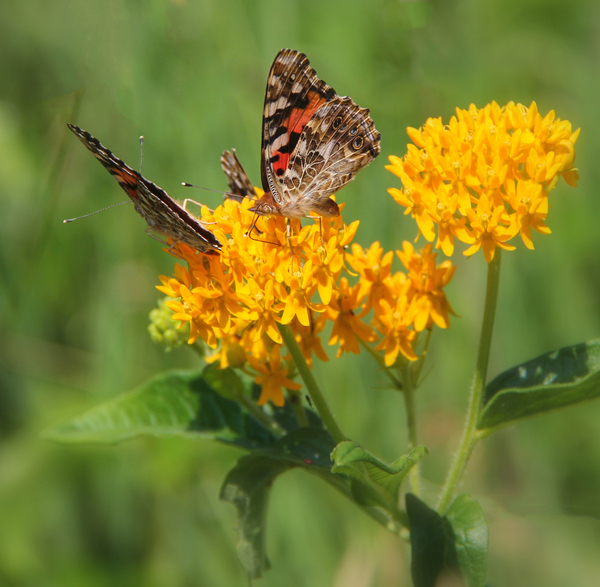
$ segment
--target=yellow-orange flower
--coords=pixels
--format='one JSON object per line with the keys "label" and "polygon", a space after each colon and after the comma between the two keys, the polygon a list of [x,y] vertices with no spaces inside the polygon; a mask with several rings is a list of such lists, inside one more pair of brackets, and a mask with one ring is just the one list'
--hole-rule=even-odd
{"label": "yellow-orange flower", "polygon": [[386,300],[382,300],[377,321],[378,329],[383,333],[384,337],[376,348],[376,350],[385,350],[384,359],[386,366],[392,366],[401,352],[408,360],[416,360],[417,358],[412,347],[412,343],[416,335],[416,331],[409,328],[410,324],[408,309],[408,301],[406,296],[402,295],[396,300],[395,304],[390,305]]}
{"label": "yellow-orange flower", "polygon": [[389,251],[385,254],[379,242],[375,241],[366,252],[357,244],[353,244],[352,249],[352,255],[348,256],[348,263],[360,275],[359,287],[355,297],[359,301],[367,297],[363,312],[365,315],[374,305],[376,306],[381,300],[387,298],[391,304],[390,292],[384,283],[390,274],[393,258],[393,252]]}
{"label": "yellow-orange flower", "polygon": [[360,285],[349,286],[348,281],[345,277],[340,280],[338,296],[328,308],[327,315],[334,323],[329,343],[330,345],[339,344],[337,355],[338,358],[344,351],[359,354],[360,350],[358,339],[372,342],[377,338],[372,329],[362,322],[355,312],[359,305]]}
{"label": "yellow-orange flower", "polygon": [[441,119],[428,119],[423,127],[406,129],[414,144],[409,144],[404,158],[391,156],[387,169],[401,179],[404,188],[390,188],[388,193],[416,219],[420,233],[431,243],[438,228],[436,246],[449,256],[453,253],[455,238],[471,246],[463,253],[468,256],[482,249],[487,262],[491,262],[497,247],[509,250],[516,248],[506,243],[519,233],[527,248],[533,248],[531,229],[543,234],[551,232],[546,224],[548,209],[548,195],[562,175],[569,186],[575,186],[579,177],[575,166],[575,146],[580,130],[572,131],[571,122],[558,120],[553,110],[542,118],[534,102],[528,107],[511,102],[503,107],[494,102],[478,110],[473,104],[466,110],[459,109],[445,126]]}
{"label": "yellow-orange flower", "polygon": [[329,358],[323,348],[320,336],[319,335],[325,326],[327,321],[326,314],[318,314],[317,316],[311,315],[311,322],[309,326],[304,326],[296,321],[293,325],[293,329],[295,333],[295,337],[309,366],[312,366],[312,357],[313,353],[322,361],[327,362]]}
{"label": "yellow-orange flower", "polygon": [[261,395],[258,401],[259,406],[270,400],[277,406],[283,406],[285,402],[283,390],[284,388],[297,391],[303,387],[298,383],[293,381],[286,377],[288,373],[288,369],[281,366],[280,353],[280,347],[275,344],[267,363],[261,363],[253,357],[248,357],[253,368],[257,370],[260,374],[256,379],[257,383],[262,385]]}
{"label": "yellow-orange flower", "polygon": [[433,321],[440,328],[449,328],[449,313],[455,314],[442,290],[450,281],[456,268],[447,260],[436,266],[435,260],[437,255],[432,252],[432,244],[427,244],[420,253],[416,253],[412,244],[405,240],[402,252],[397,250],[397,255],[409,272],[408,277],[409,287],[406,288],[406,296],[411,305],[409,315],[416,331],[420,332],[426,328],[430,328]]}
{"label": "yellow-orange flower", "polygon": [[[248,235],[255,216],[249,210],[253,202],[227,200],[213,211],[202,208],[202,219],[222,243],[222,254],[206,256],[185,245],[177,244],[169,251],[187,262],[187,268],[177,264],[173,278],[162,277],[158,289],[173,299],[165,303],[174,312],[173,319],[190,326],[190,344],[200,338],[216,351],[206,359],[222,367],[243,368],[246,373],[253,370],[256,382],[262,385],[261,404],[270,401],[281,406],[284,400],[283,389],[299,389],[285,362],[281,360],[282,328],[290,328],[308,364],[312,365],[314,355],[324,361],[328,359],[322,345],[321,336],[327,322],[333,323],[329,344],[338,345],[337,356],[345,352],[360,353],[359,341],[379,344],[389,365],[401,353],[411,361],[417,357],[412,346],[417,332],[434,324],[447,328],[450,309],[442,290],[453,275],[449,262],[437,267],[429,249],[421,255],[405,245],[405,263],[409,273],[392,273],[393,251],[384,251],[377,241],[365,250],[352,242],[359,225],[358,221],[345,225],[341,215],[301,227],[299,221],[292,221],[290,237],[285,218],[261,217],[257,219],[255,235]],[[411,285],[416,271],[418,285]],[[341,276],[345,270],[350,277]]]}

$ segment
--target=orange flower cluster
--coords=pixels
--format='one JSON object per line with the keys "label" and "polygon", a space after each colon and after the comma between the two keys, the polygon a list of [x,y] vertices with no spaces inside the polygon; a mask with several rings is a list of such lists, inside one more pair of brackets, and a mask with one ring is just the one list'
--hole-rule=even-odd
{"label": "orange flower cluster", "polygon": [[392,155],[386,168],[401,179],[404,189],[390,188],[388,193],[415,218],[420,231],[429,242],[434,241],[437,224],[437,245],[448,257],[454,252],[454,238],[471,245],[464,254],[468,256],[482,249],[487,262],[492,261],[496,246],[509,251],[515,249],[506,242],[520,233],[527,248],[533,249],[531,228],[543,234],[551,233],[545,222],[548,211],[548,194],[555,186],[561,175],[570,186],[575,186],[579,177],[574,166],[575,146],[580,130],[572,132],[571,122],[556,119],[554,110],[542,118],[534,101],[529,108],[512,102],[503,107],[493,102],[479,110],[472,104],[468,110],[457,109],[449,124],[444,125],[441,119],[428,119],[421,129],[408,128],[408,133],[413,143],[407,146],[408,153],[401,159]]}
{"label": "orange flower cluster", "polygon": [[[189,268],[177,264],[173,278],[161,276],[160,291],[175,300],[165,303],[174,313],[172,318],[190,325],[189,344],[201,339],[217,352],[209,360],[220,361],[221,367],[238,367],[252,373],[262,389],[259,405],[271,400],[279,406],[284,404],[284,389],[298,390],[301,386],[291,379],[295,375],[293,364],[281,355],[282,336],[279,329],[288,325],[292,330],[307,362],[311,366],[313,354],[327,361],[320,336],[328,320],[333,323],[329,344],[338,344],[338,354],[360,351],[359,340],[379,343],[376,349],[384,351],[386,365],[392,365],[400,353],[410,360],[416,359],[412,344],[418,332],[435,324],[444,328],[448,326],[451,309],[441,289],[451,280],[454,269],[448,260],[437,267],[429,244],[419,255],[408,242],[397,254],[407,271],[391,274],[393,252],[384,253],[377,242],[365,251],[357,243],[347,250],[358,228],[359,221],[345,226],[341,216],[301,227],[299,221],[292,221],[292,234],[288,243],[286,220],[280,217],[259,217],[254,234],[247,234],[255,215],[249,211],[254,202],[227,200],[213,212],[203,207],[202,219],[222,243],[221,255],[204,255],[180,243],[172,251],[186,261]],[[344,271],[357,283],[351,286]],[[372,319],[367,323],[365,319],[372,309]]]}

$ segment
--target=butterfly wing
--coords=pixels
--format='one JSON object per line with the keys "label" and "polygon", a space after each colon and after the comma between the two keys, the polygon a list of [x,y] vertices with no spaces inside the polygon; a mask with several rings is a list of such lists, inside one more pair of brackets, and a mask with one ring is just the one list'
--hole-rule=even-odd
{"label": "butterfly wing", "polygon": [[221,249],[221,245],[214,235],[202,226],[201,222],[189,213],[169,196],[164,190],[138,173],[107,149],[93,136],[75,125],[67,124],[70,129],[92,153],[117,181],[134,204],[136,210],[146,221],[152,230],[178,242],[182,242],[206,254],[217,254]]}
{"label": "butterfly wing", "polygon": [[336,97],[320,107],[304,127],[281,183],[289,198],[282,211],[283,215],[290,217],[305,216],[314,211],[325,216],[338,215],[337,207],[329,197],[353,179],[355,174],[374,159],[380,153],[380,133],[376,130],[368,110],[360,107],[348,97]]}
{"label": "butterfly wing", "polygon": [[224,151],[221,157],[221,166],[227,178],[229,188],[229,192],[225,198],[236,200],[240,202],[245,198],[255,199],[257,195],[252,184],[237,157],[235,149],[231,151]]}
{"label": "butterfly wing", "polygon": [[281,205],[288,199],[282,187],[282,180],[288,166],[290,157],[297,145],[303,130],[320,106],[334,98],[336,94],[334,89],[318,78],[305,55],[293,50],[283,49],[277,55],[271,67],[267,80],[263,117],[261,164],[262,183],[264,191],[271,193],[276,203]]}

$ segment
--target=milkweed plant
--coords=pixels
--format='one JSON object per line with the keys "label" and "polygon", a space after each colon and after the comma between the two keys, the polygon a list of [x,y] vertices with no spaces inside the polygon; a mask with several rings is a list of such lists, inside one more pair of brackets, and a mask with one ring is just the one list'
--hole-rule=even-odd
{"label": "milkweed plant", "polygon": [[[494,431],[523,419],[600,396],[600,339],[563,348],[517,365],[487,382],[487,372],[503,254],[515,252],[517,239],[531,250],[538,235],[548,235],[549,195],[562,177],[569,186],[576,186],[575,147],[579,132],[552,111],[542,117],[534,101],[529,107],[512,102],[502,107],[494,102],[482,108],[457,109],[450,121],[429,118],[421,128],[407,128],[411,143],[403,157],[391,156],[386,169],[391,173],[389,195],[416,221],[417,234],[427,242],[420,250],[407,240],[398,251],[386,251],[378,241],[365,247],[358,242],[359,221],[336,216],[304,225],[293,219],[289,234],[284,217],[254,217],[252,201],[227,199],[213,211],[203,206],[201,218],[223,245],[221,255],[206,255],[178,242],[164,250],[178,257],[172,276],[161,276],[157,288],[165,297],[151,313],[150,336],[169,350],[186,345],[198,353],[203,365],[198,371],[163,373],[138,388],[45,432],[47,437],[66,442],[113,442],[145,434],[208,438],[239,447],[245,453],[227,474],[219,497],[238,508],[238,555],[250,578],[259,578],[269,567],[264,538],[268,492],[278,476],[292,468],[303,468],[330,484],[388,531],[411,541],[411,576],[416,587],[434,586],[441,576],[458,576],[465,586],[483,586],[486,581],[488,532],[483,509],[473,497],[456,492],[475,446]],[[488,269],[481,332],[462,438],[436,500],[424,499],[418,466],[429,450],[419,442],[415,409],[431,337],[436,328],[449,329],[454,313],[444,289],[457,273],[451,260],[457,240],[467,245],[464,256],[482,255]],[[404,453],[387,465],[344,432],[344,423],[337,420],[312,369],[314,362],[331,360],[324,347],[334,346],[336,359],[345,353],[367,353],[404,400],[408,436]],[[248,233],[256,219],[254,235]]]}

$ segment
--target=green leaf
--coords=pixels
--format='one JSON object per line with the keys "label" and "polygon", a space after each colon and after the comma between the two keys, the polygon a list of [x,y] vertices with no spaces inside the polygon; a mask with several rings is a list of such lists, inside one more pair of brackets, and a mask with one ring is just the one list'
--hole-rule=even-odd
{"label": "green leaf", "polygon": [[242,457],[228,474],[222,486],[220,497],[235,506],[238,512],[238,530],[239,541],[237,547],[239,557],[250,578],[257,578],[270,568],[265,545],[267,505],[271,487],[276,477],[289,469],[300,466],[309,470],[315,468],[330,470],[332,464],[329,455],[335,444],[329,433],[321,428],[301,428],[290,433],[280,439],[270,447],[258,450],[253,454]]}
{"label": "green leaf", "polygon": [[455,547],[459,565],[469,587],[480,587],[484,585],[487,573],[487,559],[489,536],[488,528],[482,508],[478,502],[466,494],[461,494],[455,498],[445,515],[451,526],[454,534]]}
{"label": "green leaf", "polygon": [[298,466],[304,467],[309,469],[318,468],[331,471],[333,464],[330,456],[335,446],[335,441],[327,430],[317,427],[304,427],[292,431],[279,439],[271,445],[267,447],[255,449],[255,452],[275,460],[284,460]]}
{"label": "green leaf", "polygon": [[398,507],[397,507],[400,485],[411,468],[429,452],[424,446],[416,447],[409,453],[400,457],[389,466],[379,460],[356,443],[352,441],[344,441],[336,446],[331,456],[334,462],[332,472],[345,475],[350,478],[352,493],[358,504],[365,506],[378,506],[384,508],[397,518]]}
{"label": "green leaf", "polygon": [[409,493],[406,496],[407,514],[409,519],[412,554],[411,569],[414,587],[433,587],[446,578],[459,575],[468,587],[484,587],[487,567],[488,530],[480,505],[468,495],[464,494],[457,497],[452,503],[445,516],[441,516],[414,495]]}
{"label": "green leaf", "polygon": [[405,497],[406,507],[410,528],[411,552],[411,571],[414,587],[435,587],[439,577],[445,573],[458,574],[458,563],[450,524],[434,510],[430,508],[413,494],[407,493]]}
{"label": "green leaf", "polygon": [[267,505],[272,483],[277,476],[296,465],[283,461],[279,461],[258,455],[249,455],[239,459],[234,469],[229,472],[221,489],[220,498],[234,505],[238,512],[238,523],[237,530],[239,538],[237,549],[239,559],[251,579],[260,578],[270,567],[265,545]]}
{"label": "green leaf", "polygon": [[517,420],[598,398],[600,394],[600,338],[589,342],[567,347],[543,355],[508,370],[498,376],[487,385],[482,409],[477,426],[479,430],[510,424]]}
{"label": "green leaf", "polygon": [[248,449],[269,446],[276,438],[254,419],[241,409],[238,403],[224,398],[210,387],[199,372],[168,371],[153,378],[132,392],[126,393],[95,407],[64,423],[46,430],[43,434],[48,439],[68,443],[94,442],[99,443],[114,443],[142,435],[165,436],[186,436],[192,438],[206,438],[234,444]]}

